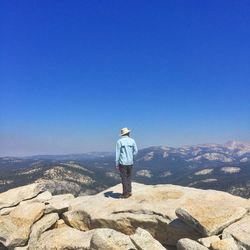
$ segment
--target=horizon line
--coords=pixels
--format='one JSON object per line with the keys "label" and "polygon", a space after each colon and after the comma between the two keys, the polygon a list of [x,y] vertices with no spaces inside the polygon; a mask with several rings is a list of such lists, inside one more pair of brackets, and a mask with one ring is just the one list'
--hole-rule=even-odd
{"label": "horizon line", "polygon": [[[88,152],[70,153],[52,153],[46,154],[48,153],[42,154],[33,154],[20,156],[14,155],[0,155],[0,158],[22,158],[35,157],[54,156],[60,156],[73,155],[77,155],[92,154],[96,153],[101,154],[99,153],[108,154],[112,154],[116,152],[114,151],[86,151]],[[164,147],[176,149],[186,147],[198,146],[207,145],[215,145],[224,146],[229,143],[234,142],[236,142],[250,145],[250,141],[236,140],[230,140],[224,143],[207,143],[189,144],[185,144],[177,147],[165,145],[153,145],[140,148],[139,151],[142,150],[150,148],[154,148]]]}

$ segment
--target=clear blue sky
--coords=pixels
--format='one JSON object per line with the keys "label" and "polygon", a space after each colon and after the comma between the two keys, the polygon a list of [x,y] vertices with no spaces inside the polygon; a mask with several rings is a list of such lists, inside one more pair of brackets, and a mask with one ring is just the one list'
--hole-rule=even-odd
{"label": "clear blue sky", "polygon": [[200,143],[223,143],[229,140],[241,140],[250,141],[250,0],[194,1],[123,1],[111,0],[71,1],[59,0],[28,1],[2,0],[0,6],[0,155],[20,155],[66,153],[79,153],[89,151],[113,151],[120,129],[125,126],[133,130],[132,136],[136,139],[140,148],[152,145],[164,145],[175,146]]}

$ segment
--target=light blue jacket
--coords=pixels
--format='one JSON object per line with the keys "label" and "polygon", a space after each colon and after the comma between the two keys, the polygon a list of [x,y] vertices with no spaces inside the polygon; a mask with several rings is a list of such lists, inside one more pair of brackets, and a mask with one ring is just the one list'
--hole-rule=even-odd
{"label": "light blue jacket", "polygon": [[116,148],[116,166],[120,165],[118,164],[125,165],[133,165],[134,156],[138,153],[137,145],[136,144],[134,140],[128,136],[123,136],[117,141]]}

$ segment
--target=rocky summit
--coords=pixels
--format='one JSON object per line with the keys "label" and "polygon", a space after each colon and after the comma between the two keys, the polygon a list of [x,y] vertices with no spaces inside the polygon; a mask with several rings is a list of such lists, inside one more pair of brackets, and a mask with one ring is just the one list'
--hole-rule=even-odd
{"label": "rocky summit", "polygon": [[100,193],[93,195],[75,197],[71,194],[53,195],[40,184],[32,184],[12,189],[0,194],[0,249],[30,250],[34,249],[50,249],[123,250],[161,250],[165,249],[190,250],[208,249],[245,250],[250,250],[250,200],[219,191],[211,190],[205,190],[168,184],[160,185],[148,185],[133,183],[133,195],[125,200],[120,198],[122,188],[120,184],[112,187]]}

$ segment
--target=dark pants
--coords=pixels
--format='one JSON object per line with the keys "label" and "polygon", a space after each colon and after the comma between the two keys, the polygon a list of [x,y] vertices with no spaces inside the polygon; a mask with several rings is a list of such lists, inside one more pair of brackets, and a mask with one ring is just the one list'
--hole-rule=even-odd
{"label": "dark pants", "polygon": [[123,194],[128,194],[132,192],[131,189],[131,182],[132,166],[134,165],[119,165],[120,174],[122,182],[123,192]]}

